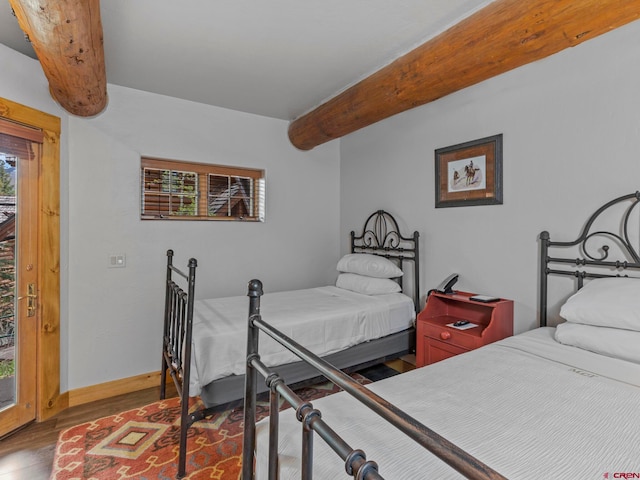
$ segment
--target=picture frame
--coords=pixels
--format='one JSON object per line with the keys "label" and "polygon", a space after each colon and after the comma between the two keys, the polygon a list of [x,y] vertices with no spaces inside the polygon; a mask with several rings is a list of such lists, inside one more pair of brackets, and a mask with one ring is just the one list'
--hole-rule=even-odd
{"label": "picture frame", "polygon": [[502,134],[491,136],[435,150],[435,208],[483,205],[497,205],[503,203],[502,168]]}

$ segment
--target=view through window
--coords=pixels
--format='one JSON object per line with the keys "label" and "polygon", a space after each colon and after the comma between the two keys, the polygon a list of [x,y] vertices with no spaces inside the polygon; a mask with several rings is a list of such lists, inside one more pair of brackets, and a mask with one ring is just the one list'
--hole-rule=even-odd
{"label": "view through window", "polygon": [[143,219],[186,219],[264,221],[265,197],[264,170],[146,158],[141,159],[141,215]]}
{"label": "view through window", "polygon": [[16,286],[15,277],[15,233],[16,203],[15,186],[17,163],[17,157],[0,152],[0,409],[14,404],[16,399],[15,372],[15,290]]}

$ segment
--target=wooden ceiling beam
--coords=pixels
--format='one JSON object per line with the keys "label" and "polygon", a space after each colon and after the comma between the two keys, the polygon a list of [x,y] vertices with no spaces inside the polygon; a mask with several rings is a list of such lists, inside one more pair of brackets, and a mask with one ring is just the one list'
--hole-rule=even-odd
{"label": "wooden ceiling beam", "polygon": [[348,134],[396,114],[427,103],[482,81],[576,45],[640,18],[640,0],[497,0],[456,25],[292,122],[289,127],[289,138],[293,145],[302,150],[309,150],[321,144]]}
{"label": "wooden ceiling beam", "polygon": [[49,84],[50,94],[63,108],[72,114],[85,117],[95,115],[103,111],[107,103],[107,87],[103,43],[103,33],[101,21],[99,0],[9,0],[18,20],[19,25],[28,37],[39,60]]}

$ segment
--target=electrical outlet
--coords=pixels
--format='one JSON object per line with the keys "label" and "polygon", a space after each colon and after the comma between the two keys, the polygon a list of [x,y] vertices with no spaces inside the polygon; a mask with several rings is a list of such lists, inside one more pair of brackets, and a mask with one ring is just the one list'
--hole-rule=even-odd
{"label": "electrical outlet", "polygon": [[126,255],[124,254],[110,254],[108,260],[108,267],[111,268],[122,268],[126,267]]}

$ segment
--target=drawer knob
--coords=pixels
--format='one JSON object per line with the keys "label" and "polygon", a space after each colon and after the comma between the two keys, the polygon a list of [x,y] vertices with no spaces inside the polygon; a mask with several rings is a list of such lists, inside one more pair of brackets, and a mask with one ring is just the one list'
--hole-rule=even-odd
{"label": "drawer knob", "polygon": [[442,340],[446,340],[450,339],[451,335],[451,333],[447,331],[444,331],[440,333],[440,336]]}

